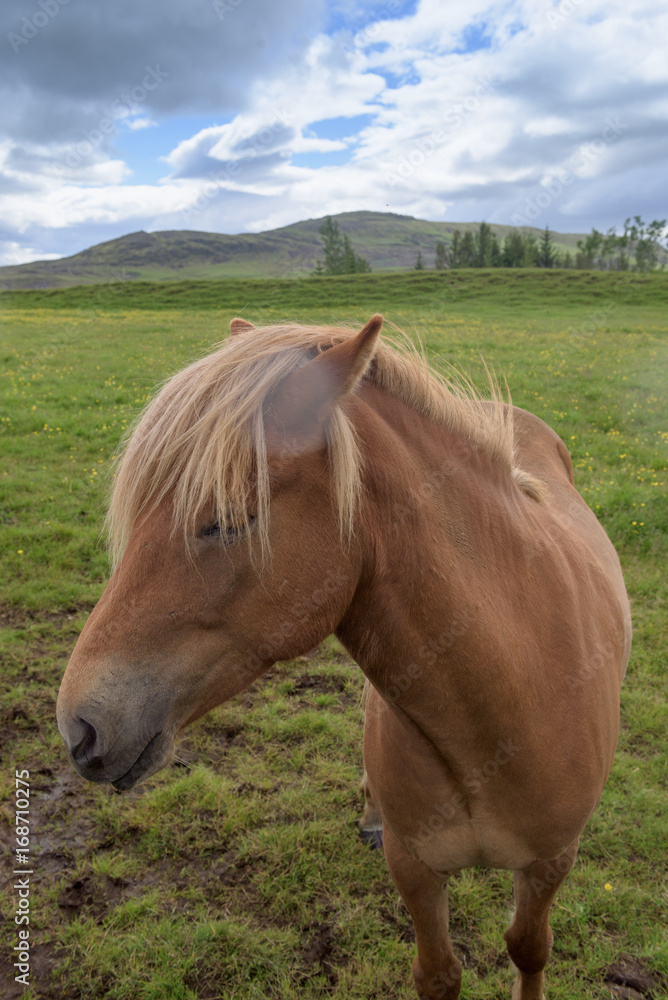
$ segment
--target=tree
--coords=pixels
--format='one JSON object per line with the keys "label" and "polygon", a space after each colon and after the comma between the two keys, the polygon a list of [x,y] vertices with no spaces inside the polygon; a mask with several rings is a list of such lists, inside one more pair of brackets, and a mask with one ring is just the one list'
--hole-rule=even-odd
{"label": "tree", "polygon": [[[617,253],[612,260],[612,266],[614,270],[626,271],[630,269],[629,238],[625,225],[625,230],[623,234],[614,236]],[[610,228],[609,234],[615,233],[614,228]]]}
{"label": "tree", "polygon": [[421,250],[417,254],[416,262],[414,266],[415,270],[423,270],[425,266],[424,263]]}
{"label": "tree", "polygon": [[461,242],[461,233],[456,229],[452,237],[449,248],[447,251],[447,260],[449,268],[456,268],[460,266]]}
{"label": "tree", "polygon": [[447,268],[447,254],[445,244],[441,241],[437,241],[435,251],[435,270],[442,270]]}
{"label": "tree", "polygon": [[667,220],[655,220],[646,226],[640,216],[635,216],[632,225],[630,219],[626,220],[624,226],[624,234],[627,238],[627,242],[635,259],[635,268],[640,271],[651,271],[658,265],[665,266],[666,258],[666,249],[662,243]]}
{"label": "tree", "polygon": [[[611,227],[607,232],[603,238],[601,246],[600,259],[600,267],[605,270],[616,269],[616,263],[615,252],[620,246],[620,240],[624,241],[625,238],[617,235],[614,227]],[[619,269],[627,269],[623,267]]]}
{"label": "tree", "polygon": [[545,268],[554,268],[556,261],[556,251],[552,236],[547,225],[541,237],[537,250],[536,261],[537,266]]}
{"label": "tree", "polygon": [[355,273],[355,253],[353,249],[348,236],[344,234],[343,239],[343,273]]}
{"label": "tree", "polygon": [[521,233],[516,230],[507,235],[503,243],[502,256],[502,266],[507,267],[522,267],[525,254],[524,242]]}
{"label": "tree", "polygon": [[324,258],[324,273],[328,275],[344,273],[344,251],[342,239],[338,224],[328,215],[319,228],[319,232],[322,238]]}
{"label": "tree", "polygon": [[337,222],[328,216],[319,228],[319,232],[322,238],[324,259],[324,264],[321,272],[313,272],[328,275],[358,273],[371,271],[371,267],[368,261],[355,252],[347,235],[342,235]]}
{"label": "tree", "polygon": [[311,273],[315,276],[321,276],[325,274],[323,263],[321,258],[318,258],[314,269]]}
{"label": "tree", "polygon": [[576,266],[580,268],[625,271],[632,268],[641,271],[651,271],[658,266],[663,268],[668,260],[668,249],[665,245],[665,234],[666,220],[656,220],[646,225],[640,216],[625,219],[623,234],[619,235],[613,226],[604,234],[593,228],[591,233],[583,240],[577,241],[578,251],[576,258]]}
{"label": "tree", "polygon": [[363,258],[353,250],[349,237],[346,235],[343,236],[343,273],[349,274],[354,273],[371,272],[371,267],[367,260]]}
{"label": "tree", "polygon": [[535,236],[530,233],[528,233],[523,236],[523,257],[521,266],[526,267],[532,267],[537,266],[538,246],[538,242]]}
{"label": "tree", "polygon": [[577,245],[579,252],[576,256],[576,267],[582,269],[593,269],[599,265],[600,255],[604,239],[603,234],[593,228],[591,233],[584,240],[578,240]]}
{"label": "tree", "polygon": [[475,266],[476,251],[474,238],[471,231],[467,231],[463,236],[461,240],[460,253],[460,259],[459,266],[464,267],[471,267]]}
{"label": "tree", "polygon": [[472,266],[481,267],[490,267],[492,260],[492,247],[496,238],[489,224],[482,222],[474,238],[474,250]]}

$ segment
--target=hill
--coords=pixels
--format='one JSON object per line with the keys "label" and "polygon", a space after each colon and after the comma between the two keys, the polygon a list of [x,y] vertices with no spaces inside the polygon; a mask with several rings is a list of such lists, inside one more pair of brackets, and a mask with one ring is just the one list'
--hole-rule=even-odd
{"label": "hill", "polygon": [[[304,221],[264,233],[231,235],[192,231],[136,232],[95,246],[67,258],[0,267],[0,289],[43,289],[110,281],[158,281],[190,279],[283,277],[305,275],[311,272],[322,249],[318,230],[323,218]],[[436,241],[448,242],[453,232],[478,229],[478,223],[432,222],[398,214],[361,211],[334,216],[342,231],[350,237],[356,251],[369,260],[374,271],[406,270],[414,266],[418,251],[422,252],[427,267],[433,267]],[[573,251],[581,234],[555,234],[555,243],[560,249]],[[492,224],[492,229],[501,240],[515,227]],[[540,229],[524,230],[539,235]]]}
{"label": "hill", "polygon": [[356,308],[382,312],[409,328],[414,310],[433,309],[436,316],[448,317],[472,308],[494,320],[502,315],[513,316],[518,308],[544,317],[546,309],[572,312],[578,337],[605,331],[619,308],[665,310],[668,305],[668,273],[600,272],[575,269],[549,270],[536,268],[492,269],[471,269],[392,272],[320,277],[164,281],[160,282],[131,281],[53,289],[0,291],[0,311],[29,308],[63,311],[74,310],[83,318],[114,312],[124,314],[127,310],[152,311],[187,309],[197,314],[207,312],[246,315],[254,321],[263,310],[278,310],[284,319],[293,317],[299,312],[329,310],[328,321],[348,321]]}

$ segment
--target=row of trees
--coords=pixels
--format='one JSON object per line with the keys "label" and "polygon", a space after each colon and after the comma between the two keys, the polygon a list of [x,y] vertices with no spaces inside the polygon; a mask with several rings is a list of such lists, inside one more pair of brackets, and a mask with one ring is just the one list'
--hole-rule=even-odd
{"label": "row of trees", "polygon": [[[668,242],[666,236],[666,220],[656,220],[646,225],[639,215],[626,220],[621,236],[613,227],[604,234],[594,229],[585,239],[577,241],[577,253],[562,252],[555,245],[553,233],[546,226],[539,239],[532,233],[515,229],[500,241],[489,224],[482,222],[477,231],[453,231],[449,244],[439,240],[435,246],[435,269],[479,267],[525,268],[529,267],[651,271],[668,263]],[[354,250],[347,235],[341,233],[337,222],[328,216],[319,228],[323,255],[317,262],[313,275],[328,275],[359,273],[372,271],[369,262]],[[419,250],[414,268],[421,270],[427,268],[423,255]]]}
{"label": "row of trees", "polygon": [[[435,269],[440,270],[448,268],[477,267],[539,267],[572,266],[572,263],[563,263],[563,257],[555,249],[552,235],[547,227],[539,241],[533,234],[516,231],[509,234],[503,241],[499,241],[489,224],[482,222],[477,232],[467,231],[463,233],[455,231],[449,244],[437,241],[435,251]],[[423,255],[419,251],[415,266],[419,270],[425,267]]]}
{"label": "row of trees", "polygon": [[[657,268],[663,269],[668,261],[668,243],[665,233],[667,220],[656,220],[646,225],[639,215],[625,221],[623,232],[620,236],[613,227],[604,234],[594,228],[589,236],[577,242],[577,253],[561,252],[555,245],[553,235],[547,226],[538,239],[534,234],[515,230],[499,241],[489,224],[481,223],[477,232],[454,232],[449,245],[439,240],[435,248],[435,269],[471,267],[529,267],[651,271]],[[414,268],[420,270],[425,268],[423,255],[419,251]]]}
{"label": "row of trees", "polygon": [[604,234],[594,228],[589,236],[578,242],[577,266],[589,269],[610,270],[625,270],[652,271],[658,267],[663,268],[668,260],[668,248],[665,234],[666,220],[655,220],[646,225],[640,216],[626,219],[622,235],[618,235],[613,227]]}

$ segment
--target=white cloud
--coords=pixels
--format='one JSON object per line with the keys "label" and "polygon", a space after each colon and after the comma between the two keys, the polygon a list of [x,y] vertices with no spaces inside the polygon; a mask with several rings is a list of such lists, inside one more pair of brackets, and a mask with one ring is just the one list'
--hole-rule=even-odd
{"label": "white cloud", "polygon": [[549,115],[542,118],[532,120],[526,123],[524,130],[528,135],[535,136],[549,136],[567,133],[571,127],[570,122],[566,118]]}
{"label": "white cloud", "polygon": [[148,117],[138,117],[125,121],[126,127],[133,131],[142,130],[146,128],[155,127],[157,126],[157,122]]}
{"label": "white cloud", "polygon": [[0,266],[20,264],[41,260],[57,259],[61,256],[56,253],[49,253],[41,252],[31,247],[15,241],[0,241]]}
{"label": "white cloud", "polygon": [[172,185],[168,187],[138,186],[123,186],[89,187],[64,186],[57,189],[44,190],[38,194],[22,198],[0,197],[0,212],[6,226],[13,228],[20,233],[39,224],[47,228],[60,229],[79,226],[88,223],[114,223],[127,220],[131,227],[134,220],[144,220],[148,215],[179,211],[189,207],[195,195],[179,185]]}

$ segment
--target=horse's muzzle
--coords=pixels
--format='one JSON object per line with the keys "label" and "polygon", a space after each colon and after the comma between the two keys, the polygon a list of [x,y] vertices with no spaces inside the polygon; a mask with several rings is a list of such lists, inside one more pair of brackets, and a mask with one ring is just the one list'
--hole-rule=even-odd
{"label": "horse's muzzle", "polygon": [[171,738],[160,727],[160,718],[155,718],[153,725],[145,720],[133,730],[130,720],[124,720],[124,724],[109,725],[93,724],[94,713],[90,709],[80,715],[71,715],[59,705],[58,718],[59,728],[75,770],[87,780],[100,783],[109,782],[118,790],[130,789],[143,778],[160,769],[168,761]]}
{"label": "horse's muzzle", "polygon": [[148,774],[158,769],[154,765],[159,761],[158,768],[164,763],[164,741],[161,746],[159,742],[162,733],[158,732],[148,743],[135,762],[125,774],[112,782],[113,787],[120,791],[126,790],[132,787]]}

